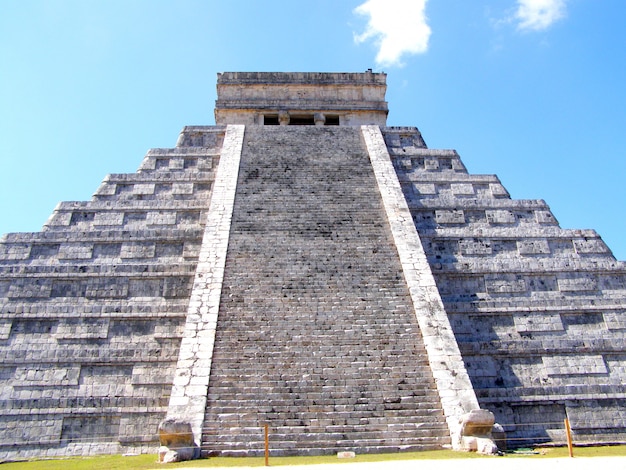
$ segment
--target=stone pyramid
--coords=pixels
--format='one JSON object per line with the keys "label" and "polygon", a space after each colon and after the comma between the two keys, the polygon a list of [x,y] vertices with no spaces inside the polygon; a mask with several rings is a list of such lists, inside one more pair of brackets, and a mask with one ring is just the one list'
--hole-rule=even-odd
{"label": "stone pyramid", "polygon": [[420,450],[455,445],[461,433],[459,419],[471,410],[489,409],[504,428],[510,446],[564,441],[563,419],[569,418],[577,442],[620,442],[626,440],[626,264],[617,261],[594,230],[563,230],[543,200],[513,200],[495,175],[469,175],[455,150],[429,150],[416,127],[386,127],[385,74],[367,73],[219,73],[215,126],[185,126],[174,149],[150,149],[135,174],[109,174],[88,202],[61,202],[39,233],[6,234],[0,241],[0,458],[157,451],[157,426],[166,417],[190,423],[196,443],[207,453],[256,456],[263,452],[263,427],[268,424],[273,455]]}

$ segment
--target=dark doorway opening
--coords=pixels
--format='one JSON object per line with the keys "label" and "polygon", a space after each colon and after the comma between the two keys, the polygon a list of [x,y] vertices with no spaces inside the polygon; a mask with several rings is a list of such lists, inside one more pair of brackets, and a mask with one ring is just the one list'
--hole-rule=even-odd
{"label": "dark doorway opening", "polygon": [[289,126],[290,125],[313,125],[315,124],[313,115],[299,115],[301,116],[295,115],[297,116],[290,116]]}
{"label": "dark doorway opening", "polygon": [[339,116],[333,115],[326,115],[325,118],[325,125],[330,126],[338,126],[339,124]]}

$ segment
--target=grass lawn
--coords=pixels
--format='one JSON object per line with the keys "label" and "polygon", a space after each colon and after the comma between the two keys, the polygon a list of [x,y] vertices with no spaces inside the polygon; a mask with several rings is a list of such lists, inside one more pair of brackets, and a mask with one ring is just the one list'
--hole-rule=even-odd
{"label": "grass lawn", "polygon": [[[198,468],[255,466],[264,467],[264,458],[244,458],[218,457],[162,466],[157,463],[155,454],[125,457],[117,455],[85,458],[74,458],[58,460],[44,460],[24,462],[7,463],[0,466],[1,470],[83,470],[172,469],[194,467]],[[477,458],[523,458],[528,459],[562,457],[568,457],[567,447],[534,449],[536,453],[531,454],[511,453],[503,457],[483,456],[471,453],[465,453],[450,451],[430,451],[407,453],[388,454],[358,455],[353,459],[338,460],[336,456],[294,457],[270,457],[270,465],[274,467],[285,465],[302,465],[311,464],[386,461],[414,459],[454,459]],[[576,457],[612,456],[626,456],[626,446],[601,446],[599,447],[576,447],[573,452]]]}

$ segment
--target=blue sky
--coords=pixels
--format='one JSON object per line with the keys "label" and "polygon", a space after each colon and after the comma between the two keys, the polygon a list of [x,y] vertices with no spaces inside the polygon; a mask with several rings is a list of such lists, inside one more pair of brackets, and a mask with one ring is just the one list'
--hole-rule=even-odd
{"label": "blue sky", "polygon": [[88,200],[107,173],[135,172],[149,147],[173,147],[183,125],[213,125],[216,73],[224,71],[385,71],[388,75],[389,125],[418,126],[430,148],[456,148],[470,172],[497,174],[515,199],[545,199],[563,228],[592,228],[598,231],[619,259],[626,260],[626,183],[626,27],[626,2],[619,0],[321,0],[306,1],[258,0],[55,0],[3,0],[0,7],[0,233],[39,230],[59,200]]}

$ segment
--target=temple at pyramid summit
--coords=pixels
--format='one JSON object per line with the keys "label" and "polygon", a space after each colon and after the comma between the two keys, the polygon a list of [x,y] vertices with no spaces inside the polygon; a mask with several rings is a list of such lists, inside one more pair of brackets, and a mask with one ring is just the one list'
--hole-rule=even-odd
{"label": "temple at pyramid summit", "polygon": [[270,455],[396,452],[445,448],[480,450],[481,446],[515,447],[566,442],[566,421],[576,443],[626,443],[626,264],[616,260],[599,235],[591,229],[562,229],[544,200],[513,200],[496,175],[469,174],[456,150],[428,148],[417,127],[387,127],[386,74],[366,73],[218,73],[215,125],[184,127],[174,147],[149,149],[135,173],[107,175],[88,201],[60,202],[38,233],[7,233],[0,240],[0,459],[189,450],[196,455],[263,455],[267,428]]}

